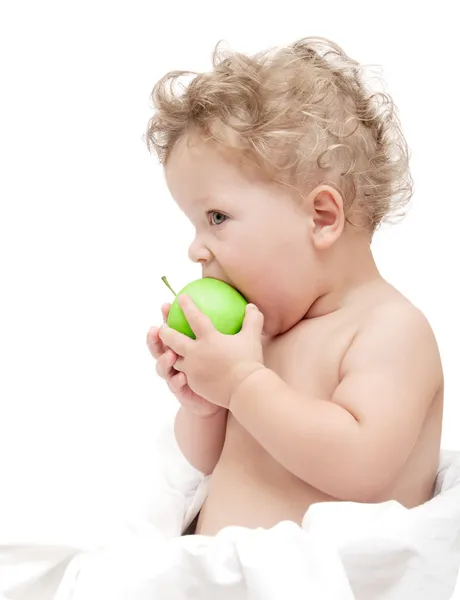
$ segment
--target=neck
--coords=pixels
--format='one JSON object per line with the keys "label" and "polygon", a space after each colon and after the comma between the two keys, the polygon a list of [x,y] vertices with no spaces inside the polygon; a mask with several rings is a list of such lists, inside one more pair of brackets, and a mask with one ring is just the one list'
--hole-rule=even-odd
{"label": "neck", "polygon": [[370,286],[383,281],[375,262],[370,246],[369,238],[361,234],[350,235],[334,248],[324,260],[324,264],[320,266],[320,272],[326,274],[317,287],[321,292],[313,303],[305,316],[306,319],[320,317],[336,311],[352,302],[355,295]]}

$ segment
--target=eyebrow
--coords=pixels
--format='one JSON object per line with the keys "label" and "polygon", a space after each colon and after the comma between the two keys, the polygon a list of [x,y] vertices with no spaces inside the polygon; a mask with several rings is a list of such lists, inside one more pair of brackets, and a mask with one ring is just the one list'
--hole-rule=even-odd
{"label": "eyebrow", "polygon": [[209,196],[203,196],[199,197],[198,196],[195,200],[194,198],[194,203],[197,202],[195,203],[205,204],[210,202],[211,201],[211,197]]}

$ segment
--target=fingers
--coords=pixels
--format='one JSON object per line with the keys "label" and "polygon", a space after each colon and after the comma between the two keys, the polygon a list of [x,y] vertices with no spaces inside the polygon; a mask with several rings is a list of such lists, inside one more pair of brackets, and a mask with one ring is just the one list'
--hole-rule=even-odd
{"label": "fingers", "polygon": [[246,307],[246,311],[243,323],[242,329],[242,333],[249,332],[261,336],[263,331],[264,319],[263,315],[254,304],[248,304]]}
{"label": "fingers", "polygon": [[166,303],[161,306],[161,310],[164,323],[165,322],[167,322],[167,320],[171,306],[171,304],[170,303]]}
{"label": "fingers", "polygon": [[159,327],[152,327],[148,332],[146,341],[150,352],[155,359],[157,359],[164,354],[165,348],[163,343],[159,336]]}
{"label": "fingers", "polygon": [[173,373],[173,367],[178,356],[171,350],[167,350],[164,354],[157,359],[156,366],[156,371],[159,376],[164,380],[170,379]]}
{"label": "fingers", "polygon": [[178,299],[179,304],[193,332],[197,338],[204,336],[211,331],[215,331],[215,327],[209,317],[202,313],[189,295],[180,295]]}
{"label": "fingers", "polygon": [[160,328],[158,334],[164,345],[172,349],[176,354],[184,357],[193,346],[195,341],[183,334],[169,327],[164,323]]}
{"label": "fingers", "polygon": [[183,358],[180,356],[178,356],[175,361],[174,365],[174,369],[177,371],[184,371],[184,358]]}
{"label": "fingers", "polygon": [[[147,334],[146,341],[148,347],[153,357],[157,359],[164,354],[167,349],[159,337],[159,328],[154,326],[155,327],[151,327]],[[171,303],[166,303],[161,306],[161,309],[163,320],[166,324],[169,313],[171,307]]]}
{"label": "fingers", "polygon": [[156,366],[156,370],[158,375],[167,382],[169,388],[172,393],[176,394],[187,384],[186,375],[182,372],[178,372],[175,368],[175,363],[179,359],[175,353],[171,350],[167,350],[157,361]]}
{"label": "fingers", "polygon": [[175,375],[168,380],[168,386],[170,390],[173,394],[175,394],[179,393],[181,389],[185,386],[187,382],[186,377],[184,373],[180,372]]}

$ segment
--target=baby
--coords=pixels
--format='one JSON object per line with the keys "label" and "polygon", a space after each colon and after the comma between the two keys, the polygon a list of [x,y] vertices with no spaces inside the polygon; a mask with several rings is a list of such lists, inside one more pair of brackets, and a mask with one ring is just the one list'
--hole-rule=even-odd
{"label": "baby", "polygon": [[[270,528],[284,519],[300,523],[310,504],[336,500],[374,503],[393,499],[410,508],[431,499],[439,460],[443,403],[443,373],[436,340],[424,315],[380,275],[371,251],[372,235],[383,221],[403,211],[412,194],[407,149],[391,97],[368,89],[360,66],[331,41],[309,37],[290,46],[251,56],[215,51],[213,71],[198,75],[181,87],[175,85],[186,72],[170,72],[153,88],[154,115],[148,124],[147,141],[164,166],[167,184],[173,198],[197,231],[189,252],[190,259],[202,266],[202,276],[220,279],[237,288],[250,301],[241,332],[233,336],[220,334],[187,296],[180,303],[197,338],[193,340],[164,325],[150,330],[146,341],[157,362],[157,371],[181,404],[175,423],[175,436],[186,459],[201,472],[211,475],[209,493],[196,523],[196,533],[213,535],[227,525]],[[162,306],[164,320],[170,305]]]}

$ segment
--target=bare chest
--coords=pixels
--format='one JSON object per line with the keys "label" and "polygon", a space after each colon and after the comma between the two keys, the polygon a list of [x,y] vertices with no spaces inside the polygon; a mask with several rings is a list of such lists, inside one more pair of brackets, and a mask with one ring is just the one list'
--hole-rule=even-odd
{"label": "bare chest", "polygon": [[330,398],[340,381],[340,375],[342,360],[348,349],[355,334],[355,328],[342,320],[332,318],[324,321],[305,321],[282,336],[266,343],[264,350],[265,365],[274,371],[291,387],[296,391],[324,399]]}
{"label": "bare chest", "polygon": [[[251,527],[270,527],[281,520],[288,519],[300,523],[307,507],[312,503],[327,500],[325,495],[299,479],[279,464],[229,413],[225,443],[220,459],[212,475],[209,496],[202,511],[197,530],[211,535],[230,523]],[[284,335],[264,344],[264,364],[274,371],[298,393],[327,399],[331,397],[339,382],[341,363],[355,333],[349,326],[335,318],[322,321],[303,322]]]}
{"label": "bare chest", "polygon": [[[355,334],[355,329],[345,321],[331,318],[327,321],[303,322],[282,336],[265,343],[264,350],[265,365],[276,373],[294,390],[307,396],[325,399],[331,398],[340,381],[341,364]],[[237,460],[238,456],[244,457],[247,468],[252,464],[254,471],[261,473],[266,469],[273,468],[273,459],[239,424],[233,417],[229,415],[224,456],[232,453],[232,460]]]}

